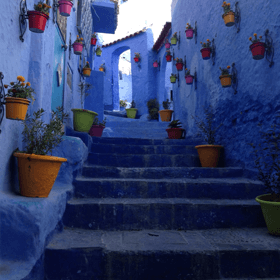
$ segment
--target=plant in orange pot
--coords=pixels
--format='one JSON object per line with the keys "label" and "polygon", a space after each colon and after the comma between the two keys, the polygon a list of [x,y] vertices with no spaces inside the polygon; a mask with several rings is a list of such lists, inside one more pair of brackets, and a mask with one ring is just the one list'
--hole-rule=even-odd
{"label": "plant in orange pot", "polygon": [[61,143],[64,133],[62,129],[63,127],[63,119],[69,115],[63,113],[63,107],[58,107],[56,111],[53,111],[49,124],[46,124],[40,119],[45,111],[41,109],[33,113],[33,117],[28,115],[24,121],[23,140],[26,144],[24,153],[17,150],[12,154],[17,158],[18,163],[19,181],[21,195],[29,197],[48,197],[58,174],[61,164],[67,161],[67,159],[48,155],[57,146]]}
{"label": "plant in orange pot", "polygon": [[172,117],[173,110],[170,110],[171,106],[172,101],[171,103],[168,98],[167,100],[162,102],[162,103],[164,110],[162,110],[158,111],[160,115],[161,121],[163,121],[167,122],[171,121],[171,117]]}
{"label": "plant in orange pot", "polygon": [[20,120],[24,120],[25,118],[30,101],[27,99],[32,99],[33,102],[35,100],[32,94],[33,93],[35,93],[33,88],[32,90],[31,86],[32,85],[28,82],[25,83],[25,78],[22,76],[17,76],[17,82],[11,82],[10,85],[4,85],[5,88],[9,88],[8,93],[5,97],[6,111],[6,118],[9,119]]}
{"label": "plant in orange pot", "polygon": [[88,61],[87,61],[85,66],[83,68],[83,75],[87,77],[90,77],[91,71],[91,69]]}
{"label": "plant in orange pot", "polygon": [[205,121],[202,120],[197,117],[192,117],[195,121],[195,123],[197,126],[199,130],[198,136],[204,136],[204,140],[209,144],[203,145],[199,145],[195,146],[198,152],[199,157],[201,164],[202,167],[217,167],[219,160],[220,155],[220,151],[223,147],[220,145],[215,145],[215,135],[217,130],[222,124],[215,128],[213,127],[214,117],[213,107],[211,105],[207,108],[204,108],[205,117]]}
{"label": "plant in orange pot", "polygon": [[220,66],[220,69],[222,72],[220,76],[219,76],[222,87],[230,87],[231,85],[232,77],[233,76],[229,74],[229,72],[230,66],[227,66],[227,68],[221,68]]}
{"label": "plant in orange pot", "polygon": [[222,6],[224,9],[224,15],[223,13],[222,17],[224,20],[226,26],[229,27],[234,25],[235,23],[235,13],[231,10],[230,5],[230,3],[226,3],[226,1],[224,1]]}

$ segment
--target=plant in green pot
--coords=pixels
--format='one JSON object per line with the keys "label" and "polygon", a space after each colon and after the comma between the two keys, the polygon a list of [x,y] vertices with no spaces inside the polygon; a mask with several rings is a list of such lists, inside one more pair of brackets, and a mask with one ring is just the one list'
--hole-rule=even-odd
{"label": "plant in green pot", "polygon": [[149,114],[148,119],[151,120],[157,120],[158,122],[159,108],[159,103],[156,98],[154,99],[150,99],[147,103],[148,110]]}
{"label": "plant in green pot", "polygon": [[162,102],[163,108],[165,109],[158,111],[160,115],[161,121],[167,122],[171,121],[173,110],[170,110],[172,102],[168,101],[170,100],[168,98],[167,100]]}
{"label": "plant in green pot", "polygon": [[64,118],[68,116],[67,114],[63,113],[63,108],[58,106],[57,111],[53,112],[49,123],[47,125],[40,119],[45,111],[41,109],[33,113],[33,117],[28,114],[23,122],[24,124],[24,129],[22,133],[23,137],[23,141],[25,144],[25,151],[20,151],[16,150],[13,154],[17,159],[18,163],[19,181],[21,195],[29,197],[48,197],[49,194],[55,181],[62,163],[67,161],[67,159],[48,155],[57,146],[61,143],[63,134],[63,124]]}
{"label": "plant in green pot", "polygon": [[92,87],[92,85],[84,82],[80,82],[78,86],[80,91],[81,105],[81,109],[70,109],[73,113],[73,123],[74,129],[75,131],[84,132],[88,133],[91,127],[95,117],[99,114],[93,111],[83,109],[84,99],[90,94],[89,91]]}
{"label": "plant in green pot", "polygon": [[195,123],[199,129],[198,136],[204,136],[204,140],[209,144],[203,145],[198,145],[194,147],[197,149],[200,161],[202,167],[217,167],[219,161],[220,153],[220,152],[223,147],[220,145],[215,145],[215,136],[217,129],[222,125],[221,123],[218,127],[214,127],[214,118],[215,116],[214,111],[212,105],[208,106],[210,107],[204,108],[205,120],[202,120],[198,117],[192,117],[195,121]]}
{"label": "plant in green pot", "polygon": [[260,141],[259,141],[258,145],[251,143],[250,144],[253,149],[253,154],[256,166],[258,170],[258,178],[264,183],[265,187],[269,192],[268,194],[264,194],[256,197],[256,201],[260,203],[263,214],[269,233],[273,235],[280,235],[280,113],[276,118],[276,124],[272,125],[270,129],[265,131],[261,131]]}
{"label": "plant in green pot", "polygon": [[130,108],[126,109],[124,110],[126,110],[127,118],[132,118],[133,120],[136,116],[138,109],[136,108],[136,104],[134,100],[132,100]]}
{"label": "plant in green pot", "polygon": [[168,134],[168,138],[171,139],[184,139],[186,135],[186,130],[180,127],[182,127],[181,123],[182,124],[179,120],[174,120],[167,126],[170,127],[166,129],[166,130]]}

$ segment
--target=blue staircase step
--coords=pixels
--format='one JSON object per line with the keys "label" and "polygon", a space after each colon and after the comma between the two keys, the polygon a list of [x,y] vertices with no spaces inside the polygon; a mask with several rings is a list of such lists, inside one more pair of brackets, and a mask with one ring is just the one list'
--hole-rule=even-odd
{"label": "blue staircase step", "polygon": [[205,178],[193,179],[183,178],[161,179],[145,179],[107,178],[97,178],[77,177],[73,183],[75,196],[77,198],[104,198],[108,197],[115,198],[200,198],[223,199],[251,199],[265,192],[264,185],[260,182],[242,178],[227,179]]}
{"label": "blue staircase step", "polygon": [[248,200],[244,200],[216,199],[218,200],[204,199],[170,198],[166,199],[153,198],[145,199],[117,198],[81,198],[68,201],[63,218],[64,226],[97,230],[140,230],[144,229],[175,230],[205,229],[218,228],[245,227],[264,227],[265,223],[260,206],[254,199]]}
{"label": "blue staircase step", "polygon": [[88,280],[92,279],[99,280],[140,280],[147,279],[160,280],[165,279],[169,280],[220,279],[272,279],[279,279],[280,271],[280,242],[279,238],[269,235],[266,228],[241,228],[180,231],[169,231],[153,230],[108,232],[66,228],[63,232],[56,235],[46,248],[45,255],[45,280],[60,280],[69,279]]}

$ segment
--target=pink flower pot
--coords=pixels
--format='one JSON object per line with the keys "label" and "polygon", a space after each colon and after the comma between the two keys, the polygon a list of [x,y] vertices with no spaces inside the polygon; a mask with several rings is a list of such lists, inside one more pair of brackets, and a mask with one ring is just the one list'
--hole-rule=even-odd
{"label": "pink flower pot", "polygon": [[192,84],[193,82],[193,78],[195,78],[191,75],[187,75],[189,76],[185,76],[186,83],[188,84]]}
{"label": "pink flower pot", "polygon": [[207,60],[210,59],[211,49],[209,48],[204,48],[199,51],[201,51],[203,60]]}
{"label": "pink flower pot", "polygon": [[73,45],[74,50],[74,54],[79,55],[81,55],[83,50],[83,44],[81,43],[77,43],[76,41]]}
{"label": "pink flower pot", "polygon": [[91,38],[91,45],[96,46],[97,38]]}
{"label": "pink flower pot", "polygon": [[153,65],[154,68],[157,68],[158,66],[158,62],[154,62]]}
{"label": "pink flower pot", "polygon": [[105,127],[101,125],[92,125],[89,131],[90,136],[99,137],[101,137],[104,129]]}
{"label": "pink flower pot", "polygon": [[171,44],[169,43],[165,43],[165,47],[166,49],[170,49]]}
{"label": "pink flower pot", "polygon": [[67,17],[69,17],[71,12],[71,9],[73,5],[74,4],[70,1],[64,0],[60,0],[59,2],[58,0],[59,8],[60,15]]}
{"label": "pink flower pot", "polygon": [[257,42],[252,44],[251,43],[250,48],[252,53],[253,59],[258,60],[262,59],[264,58],[265,50],[265,44],[262,42]]}
{"label": "pink flower pot", "polygon": [[29,29],[31,32],[38,33],[43,33],[45,29],[46,23],[49,16],[44,13],[36,11],[27,11],[29,22]]}
{"label": "pink flower pot", "polygon": [[181,63],[176,63],[176,67],[178,71],[182,71],[183,69],[183,63],[179,62]]}
{"label": "pink flower pot", "polygon": [[185,30],[187,40],[188,39],[192,39],[193,37],[193,29],[187,29],[188,30]]}

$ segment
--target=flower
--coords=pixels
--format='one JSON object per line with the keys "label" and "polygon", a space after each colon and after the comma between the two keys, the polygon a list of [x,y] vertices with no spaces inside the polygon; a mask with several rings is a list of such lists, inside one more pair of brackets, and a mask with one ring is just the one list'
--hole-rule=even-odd
{"label": "flower", "polygon": [[30,82],[27,82],[26,84],[27,86],[31,86]]}
{"label": "flower", "polygon": [[193,29],[191,25],[188,23],[187,22],[186,29],[186,30]]}
{"label": "flower", "polygon": [[200,42],[202,44],[202,48],[210,48],[211,43],[209,39],[208,38],[206,43],[202,42],[204,43]]}
{"label": "flower", "polygon": [[255,33],[252,35],[256,37],[258,35]]}
{"label": "flower", "polygon": [[227,66],[227,69],[230,69],[230,66]]}
{"label": "flower", "polygon": [[227,68],[221,68],[220,66],[220,70],[222,71],[221,75],[230,75],[229,72],[230,66],[227,66]]}
{"label": "flower", "polygon": [[222,7],[224,8],[224,12],[223,17],[228,13],[230,12],[234,13],[233,12],[230,8],[230,3],[226,3],[226,1],[224,1]]}
{"label": "flower", "polygon": [[140,53],[135,53],[135,57],[141,58],[140,57]]}
{"label": "flower", "polygon": [[190,74],[190,69],[186,68],[185,69],[186,73],[185,71],[185,76],[189,76]]}
{"label": "flower", "polygon": [[77,35],[77,40],[76,38],[75,43],[82,43],[83,39],[82,37],[80,38],[79,39],[79,35]]}
{"label": "flower", "polygon": [[208,40],[207,38],[207,42],[210,42],[209,38]]}
{"label": "flower", "polygon": [[14,82],[10,82],[11,85],[14,85]]}
{"label": "flower", "polygon": [[173,60],[176,60],[176,63],[183,63],[183,59],[179,58],[177,58]]}
{"label": "flower", "polygon": [[25,86],[25,83],[21,83],[22,86]]}
{"label": "flower", "polygon": [[53,8],[46,3],[43,3],[43,1],[40,1],[36,4],[34,4],[34,10],[37,11],[42,12],[48,15],[49,13],[49,9],[51,8]]}
{"label": "flower", "polygon": [[5,84],[4,87],[7,88],[8,88],[8,85]]}
{"label": "flower", "polygon": [[260,35],[258,40],[257,35],[256,33],[253,34],[254,38],[253,40],[252,37],[249,37],[249,39],[252,43],[256,43],[262,41],[259,39],[262,39],[262,35],[261,37]]}
{"label": "flower", "polygon": [[25,80],[26,79],[22,76],[17,76],[17,80],[21,82],[24,82]]}

